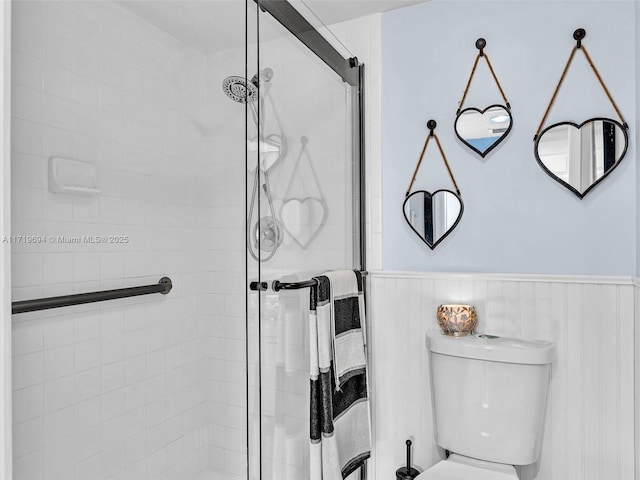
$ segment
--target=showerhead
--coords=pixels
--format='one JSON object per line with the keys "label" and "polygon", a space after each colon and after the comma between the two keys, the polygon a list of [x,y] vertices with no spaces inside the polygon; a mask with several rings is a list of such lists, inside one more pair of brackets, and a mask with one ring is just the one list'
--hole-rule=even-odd
{"label": "showerhead", "polygon": [[249,82],[243,77],[237,76],[230,76],[224,79],[222,85],[224,93],[231,99],[239,103],[253,103],[258,97],[258,90],[260,82],[269,82],[273,77],[273,70],[267,67],[255,74]]}
{"label": "showerhead", "polygon": [[229,76],[223,80],[222,88],[225,94],[231,99],[236,102],[244,104],[247,103],[253,103],[258,97],[258,86],[252,82],[247,82],[245,78],[237,76]]}

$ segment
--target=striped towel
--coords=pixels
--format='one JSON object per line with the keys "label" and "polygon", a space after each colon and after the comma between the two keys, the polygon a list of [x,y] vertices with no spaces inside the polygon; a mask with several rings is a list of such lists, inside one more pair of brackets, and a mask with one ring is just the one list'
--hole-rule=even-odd
{"label": "striped towel", "polygon": [[310,373],[311,379],[310,410],[310,480],[335,480],[344,479],[362,465],[370,456],[371,444],[370,421],[370,409],[368,396],[365,345],[365,321],[361,272],[342,271],[329,273],[315,278],[319,286],[311,289],[310,310]]}

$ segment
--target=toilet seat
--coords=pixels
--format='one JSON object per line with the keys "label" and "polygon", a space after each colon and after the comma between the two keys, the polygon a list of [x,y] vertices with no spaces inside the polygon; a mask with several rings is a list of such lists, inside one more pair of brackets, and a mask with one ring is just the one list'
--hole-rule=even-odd
{"label": "toilet seat", "polygon": [[453,454],[446,460],[441,461],[416,477],[417,480],[518,480],[518,476],[514,467],[510,465],[500,464],[479,460],[455,454]]}

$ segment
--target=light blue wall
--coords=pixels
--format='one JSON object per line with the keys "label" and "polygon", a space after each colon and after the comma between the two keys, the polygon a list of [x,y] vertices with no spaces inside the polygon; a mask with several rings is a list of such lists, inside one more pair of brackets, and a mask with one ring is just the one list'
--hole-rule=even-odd
{"label": "light blue wall", "polygon": [[[558,2],[536,1],[434,1],[384,14],[382,27],[383,95],[383,266],[385,270],[449,271],[605,275],[632,275],[636,274],[637,178],[636,171],[636,14],[633,1],[582,1]],[[588,30],[585,45],[630,126],[630,149],[618,168],[582,200],[547,176],[535,161],[532,139],[574,43],[571,33],[580,26]],[[459,227],[432,252],[409,229],[401,213],[404,195],[427,132],[426,121],[432,117],[438,121],[437,131],[463,195],[465,210]],[[512,107],[514,126],[506,140],[484,160],[461,145],[453,131],[455,113],[477,52],[474,43],[479,36],[487,39],[486,49]],[[562,121],[581,121],[598,115],[617,118],[583,56],[578,53],[546,124]],[[413,189],[452,188],[436,149],[431,145]],[[480,64],[464,106],[484,107],[502,101],[484,63]]]}

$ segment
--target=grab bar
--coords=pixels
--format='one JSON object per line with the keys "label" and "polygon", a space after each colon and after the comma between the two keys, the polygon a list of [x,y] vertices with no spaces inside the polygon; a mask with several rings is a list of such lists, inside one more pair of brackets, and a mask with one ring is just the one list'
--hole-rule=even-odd
{"label": "grab bar", "polygon": [[162,277],[157,284],[85,293],[67,295],[12,302],[12,313],[16,314],[42,310],[96,302],[150,294],[156,293],[160,293],[164,295],[168,294],[172,288],[172,280],[168,277]]}

